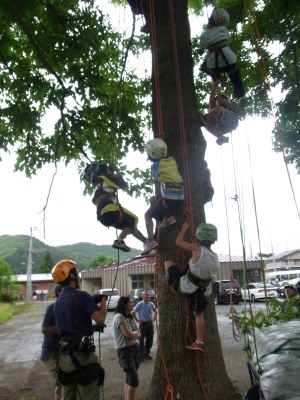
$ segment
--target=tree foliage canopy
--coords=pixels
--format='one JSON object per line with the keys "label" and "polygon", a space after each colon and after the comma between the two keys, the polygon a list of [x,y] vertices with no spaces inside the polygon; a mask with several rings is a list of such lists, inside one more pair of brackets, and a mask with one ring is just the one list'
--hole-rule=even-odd
{"label": "tree foliage canopy", "polygon": [[[144,126],[148,123],[146,116],[149,110],[150,78],[139,79],[134,70],[126,62],[129,48],[136,57],[149,46],[149,38],[136,35],[130,38],[115,30],[101,9],[106,2],[68,0],[3,0],[0,5],[0,74],[1,94],[0,127],[0,148],[6,152],[14,145],[18,145],[16,169],[24,171],[29,177],[45,164],[52,162],[78,160],[80,167],[88,159],[106,159],[117,164],[127,153],[129,148],[142,151]],[[299,1],[268,0],[261,2],[234,0],[221,0],[213,3],[227,8],[231,16],[230,29],[232,34],[231,45],[240,58],[240,65],[249,98],[248,112],[264,116],[272,112],[265,87],[278,88],[282,91],[282,97],[273,104],[280,128],[274,136],[275,149],[279,151],[284,146],[289,161],[300,167],[299,127],[300,123],[299,98],[299,30],[300,24]],[[208,79],[198,72],[199,56],[196,51],[197,38],[191,38],[194,46],[195,78],[200,111],[206,110],[205,100],[208,90]],[[209,2],[190,0],[191,11],[205,15],[208,11]],[[53,125],[43,129],[45,119],[50,114]],[[129,7],[124,0],[115,0],[114,3]],[[265,73],[261,68],[265,63]]]}

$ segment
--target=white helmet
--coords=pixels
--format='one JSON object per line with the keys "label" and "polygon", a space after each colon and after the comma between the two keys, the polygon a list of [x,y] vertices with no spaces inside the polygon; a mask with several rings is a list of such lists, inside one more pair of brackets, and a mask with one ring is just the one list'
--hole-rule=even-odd
{"label": "white helmet", "polygon": [[146,144],[146,151],[150,159],[158,160],[162,158],[167,156],[167,145],[162,139],[156,138],[155,139],[149,140]]}
{"label": "white helmet", "polygon": [[211,16],[209,20],[213,25],[218,26],[228,26],[230,19],[229,13],[224,9],[222,8],[215,8],[213,11]]}

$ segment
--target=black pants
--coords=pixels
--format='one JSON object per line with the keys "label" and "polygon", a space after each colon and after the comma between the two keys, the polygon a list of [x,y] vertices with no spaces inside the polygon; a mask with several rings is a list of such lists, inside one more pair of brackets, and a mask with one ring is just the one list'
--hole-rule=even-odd
{"label": "black pants", "polygon": [[223,67],[217,68],[215,69],[209,68],[208,69],[207,64],[205,60],[201,66],[201,70],[211,76],[212,80],[214,81],[220,79],[220,75],[223,73],[228,73],[231,82],[233,86],[234,94],[235,98],[240,98],[244,96],[245,96],[245,91],[241,76],[237,64],[234,64]]}
{"label": "black pants", "polygon": [[153,322],[151,321],[145,321],[141,323],[140,324],[140,330],[141,336],[139,340],[139,348],[140,356],[143,357],[149,354],[153,344],[154,331]]}

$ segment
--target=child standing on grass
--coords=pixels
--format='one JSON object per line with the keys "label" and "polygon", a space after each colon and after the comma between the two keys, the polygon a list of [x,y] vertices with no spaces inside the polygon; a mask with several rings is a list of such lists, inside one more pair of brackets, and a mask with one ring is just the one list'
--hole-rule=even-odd
{"label": "child standing on grass", "polygon": [[214,225],[206,223],[200,224],[196,231],[196,243],[185,242],[184,237],[189,228],[189,223],[184,223],[181,230],[176,239],[176,245],[184,250],[191,251],[192,255],[187,268],[183,272],[178,268],[172,260],[166,260],[164,264],[166,272],[166,279],[168,284],[172,289],[181,293],[189,297],[189,309],[195,314],[196,332],[197,336],[195,342],[187,345],[186,348],[191,350],[204,352],[204,346],[205,322],[203,312],[207,306],[207,297],[212,293],[212,285],[211,281],[220,265],[217,255],[211,250],[211,246],[217,239],[217,229]]}

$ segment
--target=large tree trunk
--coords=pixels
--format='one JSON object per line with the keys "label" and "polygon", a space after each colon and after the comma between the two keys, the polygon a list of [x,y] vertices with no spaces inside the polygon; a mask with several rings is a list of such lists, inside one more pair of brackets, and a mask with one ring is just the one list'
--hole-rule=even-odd
{"label": "large tree trunk", "polygon": [[[157,46],[152,48],[153,60],[157,57],[159,73],[159,88],[161,100],[162,122],[164,138],[168,145],[168,154],[175,156],[187,184],[187,176],[190,180],[191,202],[186,202],[187,211],[194,226],[205,220],[202,187],[203,165],[206,144],[200,129],[193,78],[193,64],[190,39],[190,32],[187,11],[187,0],[173,0],[177,48],[179,60],[180,85],[182,93],[186,147],[181,137],[179,116],[180,110],[178,103],[178,91],[176,87],[174,54],[172,46],[172,26],[170,22],[169,7],[169,0],[153,1],[155,9],[156,40]],[[205,332],[205,351],[203,355],[185,349],[186,338],[186,311],[185,300],[182,295],[175,294],[166,286],[163,268],[159,268],[158,277],[158,299],[159,323],[158,352],[153,376],[148,395],[150,400],[159,400],[164,399],[168,389],[173,389],[174,398],[189,400],[209,399],[232,400],[239,397],[236,393],[226,372],[218,330],[215,309],[211,297],[205,313],[206,328]],[[160,231],[158,260],[160,265],[168,258],[174,259],[178,265],[184,269],[191,254],[185,254],[177,249],[175,245],[175,238],[186,215],[181,208],[177,216],[178,224],[172,225]],[[159,124],[156,104],[158,96],[154,86],[154,113],[153,124],[157,136]],[[184,172],[185,156],[188,162],[188,171]],[[194,340],[195,335],[193,327],[190,331]],[[173,399],[170,391],[168,399]]]}

